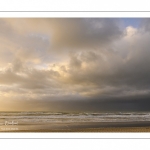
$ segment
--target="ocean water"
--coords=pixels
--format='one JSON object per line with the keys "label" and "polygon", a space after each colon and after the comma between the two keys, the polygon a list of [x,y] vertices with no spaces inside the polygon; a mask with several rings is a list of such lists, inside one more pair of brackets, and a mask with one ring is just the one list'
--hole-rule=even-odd
{"label": "ocean water", "polygon": [[106,123],[104,124],[111,123],[118,123],[118,122],[122,123],[135,122],[133,123],[140,122],[146,122],[150,121],[150,112],[133,112],[125,113],[121,112],[113,113],[85,113],[87,112],[81,113],[66,113],[58,112],[60,113],[44,112],[0,112],[0,131],[28,131],[33,130],[31,131],[38,130],[46,130],[69,129],[74,128],[83,128],[87,126],[88,124],[92,125],[90,127],[96,123],[102,125],[100,124]]}

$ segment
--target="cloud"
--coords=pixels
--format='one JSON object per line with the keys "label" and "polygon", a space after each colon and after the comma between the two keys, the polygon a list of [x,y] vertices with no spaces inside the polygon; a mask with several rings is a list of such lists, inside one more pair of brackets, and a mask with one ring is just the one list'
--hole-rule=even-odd
{"label": "cloud", "polygon": [[98,45],[98,46],[102,46],[107,44],[110,43],[116,39],[121,37],[122,35],[122,33],[118,25],[116,24],[117,20],[113,19],[94,19],[84,18],[82,19],[55,19],[49,20],[50,25],[54,26],[54,30],[51,37],[52,39],[52,46],[54,46],[54,48],[61,48],[61,50],[64,48],[69,48],[72,50],[76,49],[77,48],[81,49],[82,48],[92,48]]}
{"label": "cloud", "polygon": [[[5,104],[4,100],[12,101],[16,100],[19,104],[17,108],[13,105],[16,110],[21,104],[20,99],[27,106],[34,106],[35,101],[39,110],[44,109],[71,110],[114,110],[119,107],[123,110],[123,106],[126,106],[126,110],[143,110],[147,110],[146,104],[150,104],[148,100],[150,91],[150,70],[148,66],[150,63],[149,55],[150,57],[149,42],[150,37],[149,30],[149,20],[142,20],[140,29],[129,26],[124,29],[120,27],[119,19],[101,19],[95,18],[91,19],[87,18],[73,19],[59,19],[61,18],[53,19],[0,19],[0,31],[1,33],[0,40],[3,41],[0,47],[0,52],[1,56],[0,63],[0,90],[1,103]],[[56,106],[54,108],[49,106]],[[141,104],[141,109],[139,108]]]}

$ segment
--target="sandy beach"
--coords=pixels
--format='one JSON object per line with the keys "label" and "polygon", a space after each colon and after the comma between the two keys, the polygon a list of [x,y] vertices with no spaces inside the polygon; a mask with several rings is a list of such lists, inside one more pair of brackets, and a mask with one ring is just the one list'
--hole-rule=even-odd
{"label": "sandy beach", "polygon": [[70,129],[66,130],[55,130],[43,131],[45,130],[37,131],[38,132],[150,132],[150,127],[115,127],[109,128],[110,127],[106,128],[93,128],[79,129],[74,129],[68,130]]}
{"label": "sandy beach", "polygon": [[3,132],[33,132],[31,133],[40,132],[38,133],[43,132],[64,132],[62,133],[67,132],[78,132],[76,133],[85,132],[98,132],[96,133],[101,132],[150,132],[150,127],[111,127],[113,128],[107,127],[109,128],[94,128],[78,129],[64,129],[48,130],[22,130],[16,131],[18,130],[14,131],[0,131]]}
{"label": "sandy beach", "polygon": [[8,129],[6,130],[1,130],[1,132],[38,132],[150,132],[150,122],[117,122],[117,123],[112,122],[106,123],[82,123],[66,124],[66,123],[43,125],[26,125],[10,126],[3,129]]}

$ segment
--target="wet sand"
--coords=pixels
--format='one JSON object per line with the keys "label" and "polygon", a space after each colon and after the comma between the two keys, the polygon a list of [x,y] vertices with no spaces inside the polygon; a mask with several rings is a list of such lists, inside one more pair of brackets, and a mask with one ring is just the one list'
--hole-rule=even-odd
{"label": "wet sand", "polygon": [[[85,123],[87,122],[81,123],[71,123],[69,124],[63,123],[39,125],[26,125],[10,126],[6,128],[6,125],[5,128],[9,130],[2,130],[0,132],[150,132],[150,122],[146,122],[144,121],[142,122],[106,122],[108,123],[104,122],[98,123],[100,122],[94,123]],[[15,129],[16,128],[18,130],[12,130],[8,128],[10,128],[10,127]]]}
{"label": "wet sand", "polygon": [[[107,128],[94,128],[78,129],[66,129],[60,130],[62,129],[58,130],[42,130],[26,131],[27,132],[78,132],[76,133],[85,132],[150,132],[150,127],[115,127],[109,128],[109,127]],[[23,131],[17,131],[20,132],[25,132]]]}
{"label": "wet sand", "polygon": [[47,130],[42,129],[44,130],[20,130],[4,131],[0,131],[2,132],[6,132],[6,133],[10,132],[14,132],[16,133],[21,132],[21,133],[25,132],[32,133],[36,133],[34,132],[38,133],[47,132],[45,133],[52,132],[58,133],[63,132],[63,133],[66,132],[64,133],[71,132],[82,133],[82,132],[86,133],[87,132],[93,133],[94,132],[98,133],[99,131],[99,133],[104,132],[113,132],[111,133],[115,132],[113,133],[120,132],[150,132],[150,127],[115,127],[109,128],[109,127],[107,128],[94,128],[78,129],[58,129],[54,130],[56,129],[51,130],[47,129],[49,130],[45,129]]}

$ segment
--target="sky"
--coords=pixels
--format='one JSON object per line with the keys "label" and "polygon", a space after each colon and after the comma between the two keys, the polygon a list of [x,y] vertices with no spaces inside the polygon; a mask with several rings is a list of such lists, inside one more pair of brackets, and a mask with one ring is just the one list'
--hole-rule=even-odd
{"label": "sky", "polygon": [[150,58],[150,19],[146,18],[1,18],[0,21],[0,103],[0,111],[101,111],[150,111]]}

